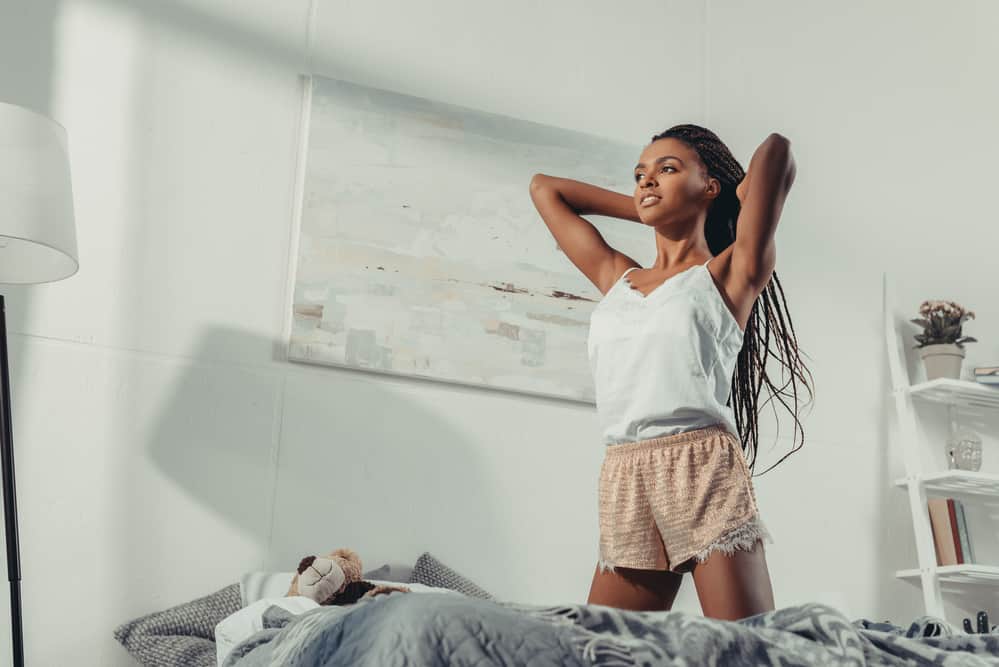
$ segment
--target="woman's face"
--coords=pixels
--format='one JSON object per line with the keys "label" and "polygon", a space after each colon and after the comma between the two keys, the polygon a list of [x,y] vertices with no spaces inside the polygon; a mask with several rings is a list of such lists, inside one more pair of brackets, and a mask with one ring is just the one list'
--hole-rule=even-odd
{"label": "woman's face", "polygon": [[697,153],[680,140],[671,137],[656,140],[644,149],[634,170],[635,187],[634,200],[639,216],[643,223],[651,225],[667,224],[672,221],[694,218],[702,210],[706,208],[710,201],[719,191],[720,186],[717,179],[709,179]]}

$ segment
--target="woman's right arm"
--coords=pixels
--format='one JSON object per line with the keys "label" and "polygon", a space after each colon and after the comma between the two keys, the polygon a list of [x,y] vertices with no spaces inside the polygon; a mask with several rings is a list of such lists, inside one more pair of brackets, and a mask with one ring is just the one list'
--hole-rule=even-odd
{"label": "woman's right arm", "polygon": [[585,214],[603,215],[640,222],[633,199],[629,196],[578,181],[535,173],[530,184],[531,197],[539,213],[561,249],[567,256],[602,293],[606,293],[625,269],[635,264],[633,260],[608,245],[596,227],[580,215]]}
{"label": "woman's right arm", "polygon": [[568,206],[578,215],[599,215],[640,222],[633,196],[620,193],[576,180],[539,174],[535,178],[540,178],[546,187],[552,188],[559,193]]}

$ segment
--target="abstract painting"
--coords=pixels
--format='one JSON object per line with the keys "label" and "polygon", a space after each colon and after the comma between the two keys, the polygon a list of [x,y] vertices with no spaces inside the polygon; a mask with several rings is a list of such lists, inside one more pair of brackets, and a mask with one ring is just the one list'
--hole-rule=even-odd
{"label": "abstract painting", "polygon": [[[312,76],[302,137],[304,148],[288,356],[293,361],[331,365],[594,403],[586,343],[590,313],[603,295],[559,249],[528,194],[532,175],[539,172],[583,181],[630,195],[632,170],[643,146],[334,79]],[[642,262],[655,252],[652,229],[631,221],[587,216],[610,244]]]}

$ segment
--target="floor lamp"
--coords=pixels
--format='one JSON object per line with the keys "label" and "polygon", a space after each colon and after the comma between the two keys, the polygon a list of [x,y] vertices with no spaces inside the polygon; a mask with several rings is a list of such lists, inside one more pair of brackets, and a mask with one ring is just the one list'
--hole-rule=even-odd
{"label": "floor lamp", "polygon": [[[77,249],[66,133],[64,128],[47,117],[18,106],[0,103],[0,284],[30,284],[56,281],[73,275],[78,270]],[[21,579],[14,470],[5,299],[0,293],[0,444],[7,567],[10,593],[13,666],[22,667],[24,663],[20,584]]]}

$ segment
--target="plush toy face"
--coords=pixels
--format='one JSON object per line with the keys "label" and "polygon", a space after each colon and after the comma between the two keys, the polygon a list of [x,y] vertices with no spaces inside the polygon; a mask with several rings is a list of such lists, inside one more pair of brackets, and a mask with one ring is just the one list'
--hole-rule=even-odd
{"label": "plush toy face", "polygon": [[297,582],[298,594],[308,597],[321,604],[321,603],[342,591],[346,583],[346,576],[340,564],[335,560],[324,557],[317,558],[309,556],[300,563]]}
{"label": "plush toy face", "polygon": [[301,595],[309,598],[321,605],[326,603],[346,589],[348,584],[361,580],[361,562],[357,554],[347,549],[339,549],[324,557],[307,556],[300,562],[297,573],[292,582],[288,595]]}

